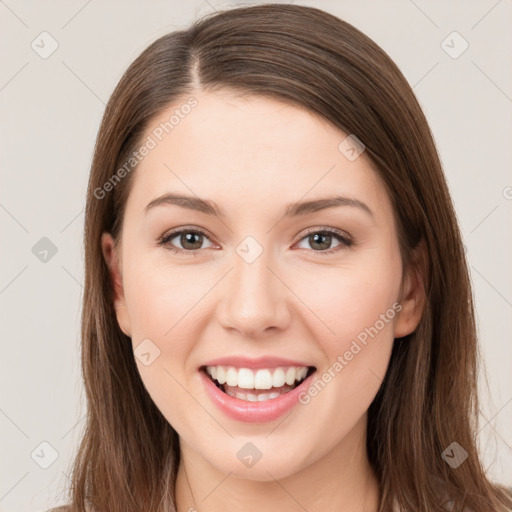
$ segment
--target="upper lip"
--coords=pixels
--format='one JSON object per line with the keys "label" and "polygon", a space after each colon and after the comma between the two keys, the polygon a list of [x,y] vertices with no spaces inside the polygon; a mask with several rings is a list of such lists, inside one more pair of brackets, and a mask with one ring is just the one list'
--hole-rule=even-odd
{"label": "upper lip", "polygon": [[203,368],[207,366],[230,366],[238,368],[260,369],[265,368],[273,368],[293,366],[298,367],[310,367],[311,365],[300,361],[271,356],[264,356],[256,358],[251,358],[240,356],[231,356],[214,359],[207,362],[199,368]]}

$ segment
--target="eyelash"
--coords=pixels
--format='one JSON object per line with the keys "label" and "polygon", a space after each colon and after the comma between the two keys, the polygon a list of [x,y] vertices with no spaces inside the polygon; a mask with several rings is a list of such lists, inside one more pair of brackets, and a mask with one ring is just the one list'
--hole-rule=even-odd
{"label": "eyelash", "polygon": [[[333,228],[322,227],[320,228],[314,228],[309,230],[299,239],[297,243],[301,242],[304,239],[311,234],[334,235],[342,244],[330,249],[322,251],[312,251],[322,256],[331,254],[339,250],[344,247],[351,247],[354,243],[353,238],[348,234]],[[189,256],[196,256],[201,249],[191,250],[186,250],[180,249],[168,243],[175,237],[184,233],[188,233],[201,234],[209,239],[211,238],[202,228],[184,228],[165,234],[158,239],[158,245],[163,246],[175,253],[185,253]]]}

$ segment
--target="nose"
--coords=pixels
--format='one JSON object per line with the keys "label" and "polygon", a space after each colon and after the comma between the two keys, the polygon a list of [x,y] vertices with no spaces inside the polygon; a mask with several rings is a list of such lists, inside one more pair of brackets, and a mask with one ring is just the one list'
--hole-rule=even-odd
{"label": "nose", "polygon": [[225,294],[218,311],[218,317],[221,324],[225,329],[238,331],[242,336],[255,338],[263,337],[268,334],[274,336],[278,330],[286,329],[290,321],[291,316],[288,302],[290,291],[273,267],[274,266],[264,251],[255,261],[249,263],[235,252],[233,258],[233,267],[226,277],[226,282],[221,293]]}

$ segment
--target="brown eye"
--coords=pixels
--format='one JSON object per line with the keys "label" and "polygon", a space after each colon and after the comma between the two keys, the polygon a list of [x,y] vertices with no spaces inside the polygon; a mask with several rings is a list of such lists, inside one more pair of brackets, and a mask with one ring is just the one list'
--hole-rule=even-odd
{"label": "brown eye", "polygon": [[308,236],[308,241],[313,249],[324,250],[330,249],[333,239],[332,235],[327,234],[318,233]]}
{"label": "brown eye", "polygon": [[192,253],[204,248],[202,246],[205,240],[209,240],[205,233],[196,229],[183,229],[181,230],[175,231],[165,235],[159,240],[159,244],[164,246],[175,252],[188,252]]}
{"label": "brown eye", "polygon": [[177,236],[179,237],[179,241],[184,249],[194,250],[196,249],[200,249],[203,241],[203,235],[199,233],[193,232],[185,232]]}
{"label": "brown eye", "polygon": [[[337,231],[330,229],[321,229],[323,230],[311,231],[298,242],[300,243],[305,240],[308,245],[315,252],[326,254],[332,253],[345,247],[349,247],[354,243],[349,236]],[[332,248],[333,241],[338,241],[337,245]]]}

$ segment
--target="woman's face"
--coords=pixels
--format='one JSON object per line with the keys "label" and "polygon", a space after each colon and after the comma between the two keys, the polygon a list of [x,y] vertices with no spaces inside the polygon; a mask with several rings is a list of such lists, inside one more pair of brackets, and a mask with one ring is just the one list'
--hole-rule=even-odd
{"label": "woman's face", "polygon": [[[414,331],[419,318],[410,295],[414,281],[404,277],[404,300],[397,304],[403,274],[392,207],[383,185],[361,150],[346,135],[310,112],[272,100],[248,96],[243,99],[226,91],[195,94],[197,106],[179,110],[186,101],[174,104],[151,123],[143,139],[149,148],[135,172],[126,208],[119,251],[113,253],[111,236],[103,236],[103,249],[116,283],[115,308],[120,326],[131,338],[141,379],[158,408],[178,433],[184,446],[212,468],[244,478],[263,480],[288,476],[334,453],[349,458],[364,447],[367,411],[385,375],[394,339]],[[221,381],[224,372],[229,386],[222,390],[208,377],[204,367]],[[166,123],[177,108],[182,114],[170,129]],[[293,390],[282,381],[297,382],[307,373],[307,379]],[[170,194],[190,197],[189,201],[160,198]],[[323,204],[314,202],[337,196],[347,198]]]}

